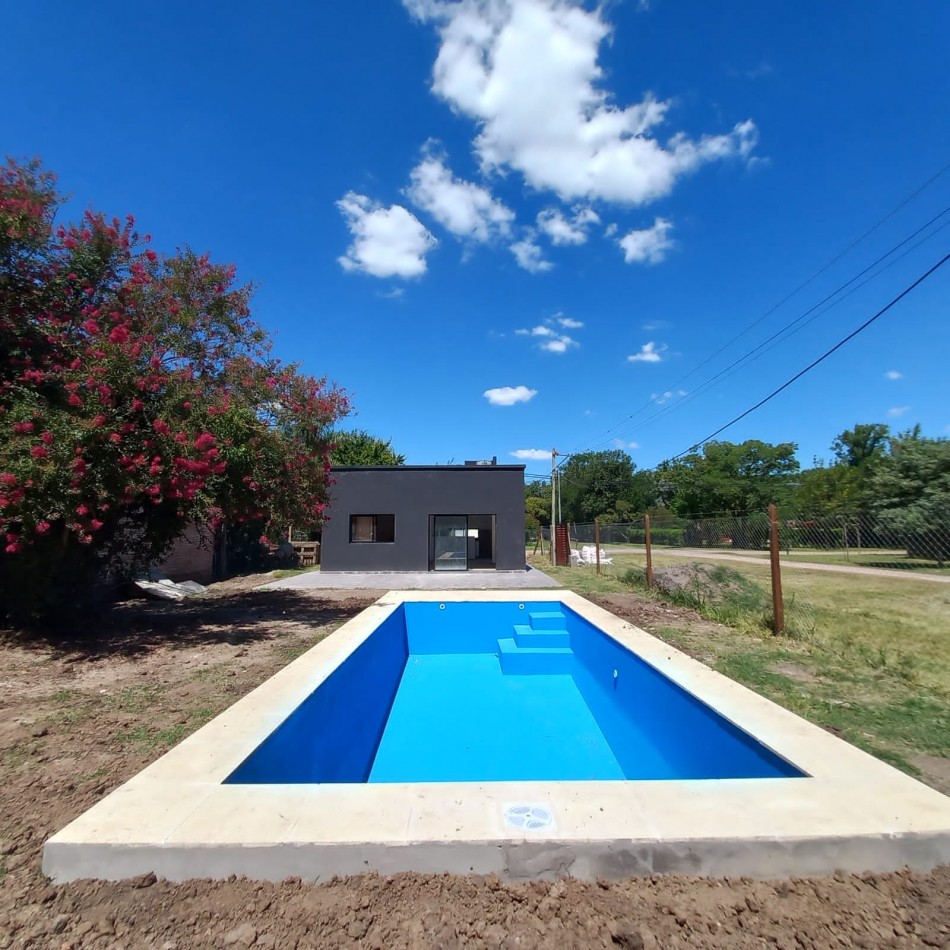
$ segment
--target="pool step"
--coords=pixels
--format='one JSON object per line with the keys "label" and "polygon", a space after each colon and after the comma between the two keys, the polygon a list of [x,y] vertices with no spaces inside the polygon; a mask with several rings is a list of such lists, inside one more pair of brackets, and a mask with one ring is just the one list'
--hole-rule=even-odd
{"label": "pool step", "polygon": [[570,635],[565,629],[535,629],[526,625],[514,625],[514,641],[518,647],[570,647]]}
{"label": "pool step", "polygon": [[568,673],[572,670],[573,652],[569,647],[526,647],[518,645],[514,639],[498,639],[499,658],[503,674],[523,675],[528,674],[559,674]]}
{"label": "pool step", "polygon": [[560,610],[555,611],[538,611],[529,613],[529,624],[532,629],[537,630],[565,630],[565,616]]}

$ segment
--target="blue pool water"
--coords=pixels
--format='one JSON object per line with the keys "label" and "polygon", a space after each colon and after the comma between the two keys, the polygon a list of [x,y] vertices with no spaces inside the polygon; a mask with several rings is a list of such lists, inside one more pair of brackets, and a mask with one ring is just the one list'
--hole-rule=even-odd
{"label": "blue pool water", "polygon": [[547,602],[452,603],[406,602],[390,615],[226,780],[231,783],[327,783],[546,780],[697,779],[795,777],[802,773],[563,604]]}

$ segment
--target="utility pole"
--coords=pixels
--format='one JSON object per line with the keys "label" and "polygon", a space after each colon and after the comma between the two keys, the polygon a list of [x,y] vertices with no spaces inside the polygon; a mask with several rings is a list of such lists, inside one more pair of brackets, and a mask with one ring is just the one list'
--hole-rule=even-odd
{"label": "utility pole", "polygon": [[555,466],[557,454],[557,450],[552,447],[551,456],[551,512],[550,535],[550,552],[552,565],[556,564],[555,543],[556,503],[556,495]]}

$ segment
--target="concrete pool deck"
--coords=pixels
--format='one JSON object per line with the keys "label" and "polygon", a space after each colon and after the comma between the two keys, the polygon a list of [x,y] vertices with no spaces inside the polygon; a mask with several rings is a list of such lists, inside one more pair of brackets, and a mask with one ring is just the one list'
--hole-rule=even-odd
{"label": "concrete pool deck", "polygon": [[263,585],[260,589],[282,589],[303,590],[326,589],[401,590],[519,590],[558,587],[559,583],[536,568],[528,567],[522,571],[497,572],[493,570],[409,572],[336,572],[310,571]]}
{"label": "concrete pool deck", "polygon": [[[572,592],[533,591],[530,600],[564,603],[808,775],[804,778],[642,781],[498,782],[278,785],[223,784],[225,778],[403,601],[520,600],[521,592],[391,592],[46,841],[42,869],[57,883],[84,877],[119,879],[151,872],[171,880],[238,875],[277,881],[293,875],[310,880],[374,870],[497,874],[508,880],[566,875],[589,878],[661,873],[778,877],[845,871],[927,870],[950,861],[950,799],[715,672]],[[549,816],[543,827],[531,832],[511,821],[518,808]]]}

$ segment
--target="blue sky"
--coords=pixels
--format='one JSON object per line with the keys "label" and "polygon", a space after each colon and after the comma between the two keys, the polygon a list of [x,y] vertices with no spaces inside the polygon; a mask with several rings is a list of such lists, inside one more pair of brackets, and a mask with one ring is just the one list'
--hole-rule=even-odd
{"label": "blue sky", "polygon": [[[254,315],[275,335],[278,354],[347,388],[358,413],[346,422],[392,440],[411,464],[493,457],[544,473],[543,452],[624,447],[643,468],[679,453],[753,404],[872,315],[949,251],[950,223],[950,143],[950,6],[941,0],[775,4],[691,0],[584,4],[558,0],[349,0],[345,2],[96,4],[4,1],[0,145],[6,155],[40,156],[74,198],[71,214],[89,205],[113,214],[133,213],[161,251],[186,244],[238,265],[239,276],[258,285]],[[948,265],[815,371],[720,437],[797,442],[802,463],[827,453],[834,434],[859,422],[920,423],[929,436],[950,432]],[[853,283],[836,307],[810,309],[936,217],[934,222]],[[779,332],[754,360],[726,368]]]}

